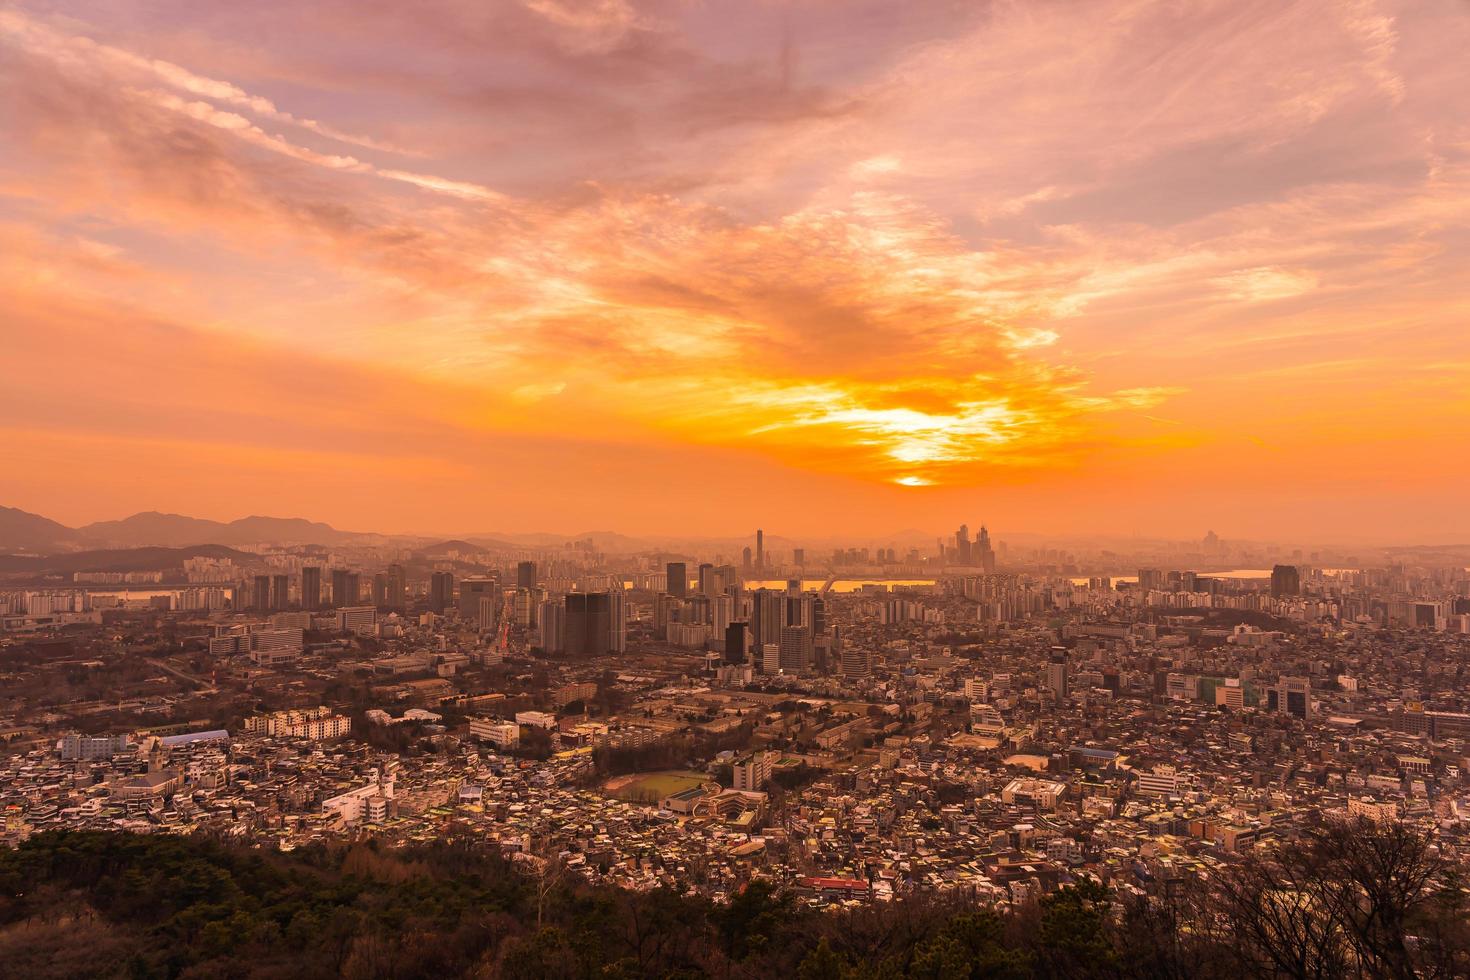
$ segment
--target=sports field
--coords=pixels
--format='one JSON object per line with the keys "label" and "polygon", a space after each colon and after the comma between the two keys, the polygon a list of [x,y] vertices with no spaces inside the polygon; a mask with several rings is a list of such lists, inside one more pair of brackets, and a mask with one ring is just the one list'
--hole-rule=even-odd
{"label": "sports field", "polygon": [[696,772],[675,770],[613,777],[604,786],[604,793],[622,800],[652,802],[683,790],[697,787],[710,779],[708,774]]}

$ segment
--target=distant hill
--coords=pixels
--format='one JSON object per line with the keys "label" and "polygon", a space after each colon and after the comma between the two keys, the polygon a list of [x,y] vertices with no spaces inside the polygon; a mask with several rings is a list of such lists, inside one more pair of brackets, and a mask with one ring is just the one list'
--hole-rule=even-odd
{"label": "distant hill", "polygon": [[496,539],[486,538],[476,538],[472,540],[454,539],[440,542],[422,547],[417,551],[424,556],[442,556],[453,552],[470,553],[488,551],[520,550],[523,546]]}
{"label": "distant hill", "polygon": [[181,568],[184,560],[192,557],[229,558],[242,566],[258,560],[257,556],[220,545],[208,544],[179,548],[145,547],[141,548],[82,551],[45,556],[0,555],[0,574],[67,574],[84,571],[112,572],[117,571],[162,571]]}
{"label": "distant hill", "polygon": [[338,531],[326,524],[295,518],[280,518],[253,516],[226,523],[174,514],[143,512],[121,520],[98,522],[81,527],[76,533],[84,540],[116,547],[139,547],[146,546],[179,547],[208,543],[231,545],[276,542],[335,544],[351,539],[353,534]]}
{"label": "distant hill", "polygon": [[179,548],[208,544],[235,546],[258,544],[283,544],[333,546],[348,544],[379,544],[391,539],[379,534],[362,534],[337,530],[328,524],[297,518],[250,516],[229,523],[153,511],[138,513],[124,519],[96,522],[76,529],[16,508],[0,507],[0,554],[57,554],[68,551],[120,549],[150,547]]}
{"label": "distant hill", "polygon": [[62,550],[75,544],[78,535],[74,530],[47,518],[14,508],[0,506],[0,551],[45,553]]}

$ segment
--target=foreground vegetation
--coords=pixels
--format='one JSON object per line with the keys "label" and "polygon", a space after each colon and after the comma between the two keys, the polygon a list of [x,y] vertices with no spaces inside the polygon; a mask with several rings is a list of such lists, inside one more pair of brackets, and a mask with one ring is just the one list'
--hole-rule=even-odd
{"label": "foreground vegetation", "polygon": [[1466,893],[1453,869],[1426,840],[1404,829],[1361,826],[1320,828],[1276,856],[1247,859],[1210,883],[1177,883],[1166,898],[1122,895],[1085,879],[1025,909],[1001,915],[956,898],[918,898],[847,912],[819,912],[756,882],[725,906],[666,890],[643,894],[580,885],[569,876],[528,878],[482,847],[460,841],[394,850],[368,842],[278,854],[198,838],[47,832],[0,856],[0,974],[19,977],[127,977],[574,978],[796,977],[800,980],[867,980],[1053,977],[1445,977],[1470,975]]}

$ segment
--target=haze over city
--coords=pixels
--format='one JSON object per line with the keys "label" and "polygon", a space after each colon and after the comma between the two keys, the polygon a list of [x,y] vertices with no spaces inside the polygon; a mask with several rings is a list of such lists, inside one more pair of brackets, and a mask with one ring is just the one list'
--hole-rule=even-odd
{"label": "haze over city", "polygon": [[1470,8],[1461,3],[709,3],[531,0],[521,3],[21,3],[0,12],[0,435],[6,448],[0,502],[75,526],[152,509],[228,521],[251,514],[298,516],[360,531],[439,533],[497,529],[737,535],[764,523],[804,536],[947,531],[964,520],[1029,532],[1416,543],[1465,541],[1470,365],[1465,353],[1470,141],[1462,56],[1470,46]]}

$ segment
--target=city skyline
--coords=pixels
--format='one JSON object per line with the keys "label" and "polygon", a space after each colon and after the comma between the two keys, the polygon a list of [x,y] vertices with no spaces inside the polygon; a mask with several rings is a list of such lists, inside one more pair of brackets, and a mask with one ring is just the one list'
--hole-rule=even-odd
{"label": "city skyline", "polygon": [[224,520],[262,512],[394,533],[483,528],[784,528],[803,537],[979,521],[1041,533],[1275,538],[1450,543],[1470,536],[1463,496],[1470,362],[1463,353],[1470,158],[1457,56],[1470,46],[1470,7],[1383,2],[1148,5],[746,4],[541,0],[470,5],[446,1],[426,5],[14,4],[0,12],[0,404],[8,459],[0,502],[74,525],[152,509]]}

